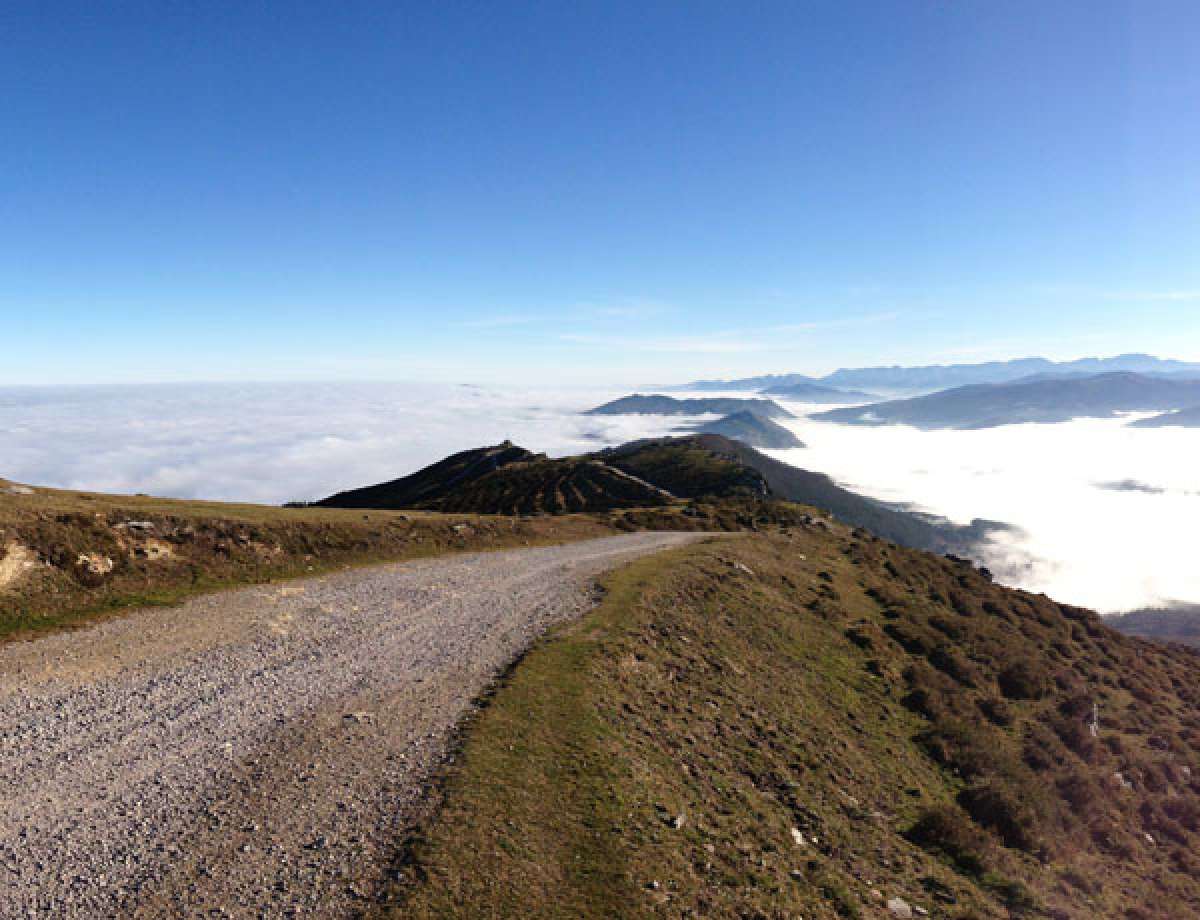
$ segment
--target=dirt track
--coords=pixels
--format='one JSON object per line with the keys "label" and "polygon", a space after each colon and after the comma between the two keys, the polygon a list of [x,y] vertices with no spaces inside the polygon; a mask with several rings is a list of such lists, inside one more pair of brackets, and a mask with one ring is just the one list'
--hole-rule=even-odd
{"label": "dirt track", "polygon": [[145,611],[86,630],[0,648],[0,917],[339,917],[353,915],[368,905],[409,822],[419,813],[430,772],[443,760],[453,728],[486,684],[547,628],[588,608],[592,576],[631,558],[695,538],[684,534],[634,534],[556,547],[467,555],[346,572],[331,576],[198,598],[176,608]]}

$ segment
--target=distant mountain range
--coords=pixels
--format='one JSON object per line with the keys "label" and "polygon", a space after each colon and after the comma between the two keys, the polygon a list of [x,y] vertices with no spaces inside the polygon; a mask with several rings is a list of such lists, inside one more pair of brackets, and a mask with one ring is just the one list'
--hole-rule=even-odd
{"label": "distant mountain range", "polygon": [[584,511],[596,512],[663,505],[687,500],[744,501],[782,500],[823,508],[847,524],[864,527],[883,537],[909,547],[969,555],[991,531],[1005,526],[980,520],[965,528],[934,517],[907,511],[854,493],[836,485],[827,475],[803,470],[775,460],[735,440],[712,434],[642,440],[580,456],[552,459],[508,443],[465,451],[408,476],[378,485],[342,492],[316,504],[342,508],[415,509],[496,514]]}
{"label": "distant mountain range", "polygon": [[1124,633],[1163,641],[1176,642],[1200,648],[1200,605],[1180,604],[1168,607],[1150,608],[1104,617],[1104,623]]}
{"label": "distant mountain range", "polygon": [[784,385],[776,385],[760,391],[765,395],[802,402],[832,404],[865,403],[878,401],[879,397],[862,391],[838,389],[820,384],[804,382]]}
{"label": "distant mountain range", "polygon": [[805,383],[816,383],[817,379],[807,375],[795,373],[793,374],[765,375],[753,377],[729,380],[714,379],[697,381],[671,388],[698,391],[729,391],[733,390],[762,391],[774,387],[795,385]]}
{"label": "distant mountain range", "polygon": [[1001,362],[903,367],[899,366],[841,369],[823,377],[816,378],[801,374],[769,375],[728,380],[703,380],[684,385],[679,389],[712,390],[760,390],[803,383],[814,383],[839,389],[883,390],[893,392],[927,392],[973,384],[1010,382],[1040,374],[1069,375],[1073,374],[1092,375],[1114,372],[1131,372],[1152,375],[1200,375],[1200,364],[1163,359],[1143,354],[1128,354],[1109,358],[1089,358],[1065,362],[1056,362],[1036,357]]}
{"label": "distant mountain range", "polygon": [[721,435],[755,448],[780,449],[803,448],[804,444],[793,432],[779,424],[754,412],[745,410],[724,417],[716,421],[700,424],[687,429],[695,432]]}
{"label": "distant mountain range", "polygon": [[1156,428],[1173,427],[1200,428],[1200,405],[1192,408],[1167,413],[1133,422],[1129,427],[1142,428]]}
{"label": "distant mountain range", "polygon": [[901,424],[924,429],[977,429],[1024,423],[1054,423],[1082,417],[1103,418],[1130,411],[1182,409],[1200,405],[1200,381],[1123,372],[1081,377],[1041,377],[1004,384],[984,384],[959,387],[915,398],[896,400],[860,407],[839,409],[814,415],[815,419],[846,424],[875,426]]}
{"label": "distant mountain range", "polygon": [[680,399],[663,395],[632,394],[586,411],[587,415],[616,415],[625,414],[679,416],[713,414],[725,416],[746,411],[750,411],[764,418],[794,418],[794,415],[769,399],[703,398]]}

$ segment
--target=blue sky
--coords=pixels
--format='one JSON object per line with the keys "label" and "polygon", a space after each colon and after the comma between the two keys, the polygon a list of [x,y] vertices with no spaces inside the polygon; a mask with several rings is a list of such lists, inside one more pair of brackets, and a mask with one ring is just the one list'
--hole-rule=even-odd
{"label": "blue sky", "polygon": [[1115,2],[541,3],[46,3],[0,8],[0,342],[0,383],[234,379],[400,379],[579,382],[680,380],[703,376],[1042,354],[1056,358],[1143,350],[1200,360],[1200,7],[1190,2]]}

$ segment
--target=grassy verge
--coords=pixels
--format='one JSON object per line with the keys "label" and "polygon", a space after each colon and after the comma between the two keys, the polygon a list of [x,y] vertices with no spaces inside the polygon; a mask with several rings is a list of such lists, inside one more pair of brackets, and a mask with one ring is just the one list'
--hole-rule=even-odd
{"label": "grassy verge", "polygon": [[[994,585],[967,566],[890,546],[863,534],[802,530],[702,545],[644,560],[610,577],[606,599],[595,612],[533,649],[470,724],[462,754],[446,781],[441,812],[413,843],[385,913],[398,918],[616,917],[861,918],[894,916],[888,902],[901,898],[917,915],[974,920],[1008,917],[1077,918],[1191,916],[1200,904],[1200,880],[1191,857],[1192,827],[1200,828],[1200,797],[1185,766],[1197,760],[1195,659],[1183,651],[1153,648],[1107,631],[1092,615]],[[1079,691],[1086,681],[1104,713],[1103,744],[1089,739]],[[1114,771],[1134,782],[1115,792]]]}
{"label": "grassy verge", "polygon": [[[825,623],[800,616],[782,581],[778,555],[786,539],[751,539],[672,552],[640,562],[608,578],[606,600],[596,612],[530,653],[472,727],[461,763],[449,780],[442,815],[413,849],[412,878],[398,890],[395,917],[858,916],[868,905],[883,907],[878,894],[902,892],[915,903],[928,899],[926,877],[959,893],[961,903],[988,902],[890,829],[898,814],[915,814],[918,801],[949,795],[939,771],[928,762],[898,763],[887,755],[914,732],[914,721],[849,654],[829,655]],[[873,847],[883,847],[897,868],[866,872],[861,858]],[[879,799],[859,801],[848,789]]]}

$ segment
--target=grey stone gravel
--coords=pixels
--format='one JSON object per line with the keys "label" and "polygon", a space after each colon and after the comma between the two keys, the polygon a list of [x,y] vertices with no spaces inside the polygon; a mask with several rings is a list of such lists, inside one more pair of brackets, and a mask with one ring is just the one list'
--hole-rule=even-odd
{"label": "grey stone gravel", "polygon": [[407,827],[427,800],[428,777],[444,761],[453,729],[488,683],[545,630],[588,609],[594,576],[636,556],[686,542],[695,535],[640,533],[554,547],[464,555],[343,572],[331,576],[199,597],[175,608],[147,610],[88,629],[0,648],[0,918],[353,916],[370,902]]}

